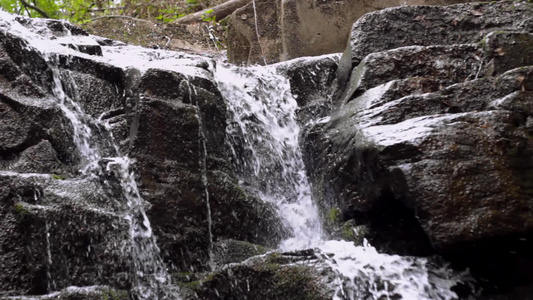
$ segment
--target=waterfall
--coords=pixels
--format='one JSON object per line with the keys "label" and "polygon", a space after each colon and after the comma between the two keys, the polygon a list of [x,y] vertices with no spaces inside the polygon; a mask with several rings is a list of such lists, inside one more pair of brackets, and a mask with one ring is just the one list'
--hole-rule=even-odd
{"label": "waterfall", "polygon": [[227,132],[237,169],[241,176],[241,184],[265,200],[275,204],[286,226],[292,230],[292,237],[283,242],[281,248],[285,250],[314,247],[322,238],[322,230],[316,206],[312,203],[311,193],[298,143],[299,127],[296,121],[297,104],[290,91],[288,80],[278,75],[274,67],[254,67],[244,68],[225,66],[227,67],[217,67],[215,75],[221,91],[227,102],[231,117]]}
{"label": "waterfall", "polygon": [[[52,73],[52,92],[56,100],[56,104],[72,124],[73,132],[73,139],[79,153],[80,161],[79,176],[97,179],[105,174],[112,174],[119,182],[123,199],[113,199],[119,201],[125,201],[121,215],[129,224],[130,252],[133,262],[134,288],[132,292],[137,299],[180,299],[174,287],[170,286],[170,277],[159,254],[160,251],[144,208],[146,204],[141,197],[130,166],[131,161],[128,157],[121,154],[118,146],[111,133],[109,124],[84,112],[79,103],[82,99],[78,99],[77,88],[70,76],[70,71],[60,69],[59,64],[60,56],[77,55],[69,49],[59,46],[57,42],[44,39],[33,31],[48,29],[43,24],[29,25],[29,29],[16,21],[14,16],[0,12],[3,19],[9,22],[10,30],[19,34],[25,38],[27,43],[26,48],[38,52],[45,60]],[[49,244],[49,224],[46,223],[48,264],[52,265],[52,257]],[[48,284],[48,292],[54,291],[54,278],[47,278]],[[64,34],[67,38],[72,34],[65,28]],[[96,142],[95,129],[98,133],[98,139],[104,140]],[[48,270],[47,277],[52,277]],[[69,88],[68,93],[64,88]]]}
{"label": "waterfall", "polygon": [[[315,252],[337,275],[333,283],[334,300],[379,299],[456,299],[457,295],[450,289],[462,278],[446,267],[423,258],[381,254],[368,243],[358,247],[349,242],[328,240],[322,228],[317,207],[313,201],[299,145],[300,128],[296,119],[297,103],[292,94],[288,79],[279,73],[276,66],[235,67],[220,62],[214,69],[210,64],[209,69],[214,71],[214,79],[228,106],[227,142],[232,152],[234,165],[240,180],[239,184],[247,191],[275,205],[285,225],[293,234],[279,245],[280,251],[287,251],[314,248]],[[119,183],[121,194],[121,209],[118,214],[129,224],[128,254],[132,256],[134,278],[132,291],[136,299],[180,299],[172,285],[145,210],[146,203],[140,195],[132,168],[132,159],[122,154],[112,134],[111,124],[87,114],[80,105],[74,82],[70,80],[70,72],[59,68],[59,50],[66,56],[79,55],[65,47],[58,47],[58,42],[44,39],[16,21],[12,16],[0,12],[0,17],[12,23],[6,24],[26,39],[30,48],[40,53],[46,60],[52,75],[52,90],[58,106],[71,123],[74,131],[73,139],[79,152],[80,162],[79,177],[97,180],[110,175]],[[198,62],[188,63],[182,57],[176,58],[176,52],[152,51],[136,47],[103,48],[104,58],[96,58],[124,69],[133,68],[142,73],[150,67],[177,71],[183,74],[197,71]],[[206,164],[207,150],[199,103],[194,103],[198,120],[201,178],[205,196],[210,250],[213,242]],[[47,235],[47,265],[53,265],[50,240]],[[55,289],[49,269],[47,273],[48,293]],[[189,85],[189,95],[197,92]],[[46,223],[46,234],[50,232],[50,224]]]}
{"label": "waterfall", "polygon": [[[460,281],[461,276],[442,266],[432,263],[425,258],[407,257],[379,253],[365,241],[364,246],[355,246],[352,242],[327,240],[322,230],[317,207],[313,202],[298,142],[300,131],[296,118],[297,103],[291,93],[290,84],[287,78],[277,72],[275,65],[268,66],[240,67],[225,65],[218,65],[215,73],[219,88],[227,102],[230,118],[227,135],[241,183],[247,190],[276,205],[284,222],[292,231],[292,236],[280,244],[280,250],[285,251],[312,248],[323,258],[337,275],[334,284],[335,292],[333,300],[384,299],[433,299],[449,300],[458,298],[451,288]],[[320,122],[328,122],[327,117]]]}

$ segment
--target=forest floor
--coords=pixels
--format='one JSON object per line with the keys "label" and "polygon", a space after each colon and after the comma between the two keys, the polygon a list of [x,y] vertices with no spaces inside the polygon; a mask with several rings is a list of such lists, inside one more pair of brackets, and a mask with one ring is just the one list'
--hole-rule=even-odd
{"label": "forest floor", "polygon": [[195,53],[216,53],[226,50],[225,44],[226,32],[224,27],[218,24],[204,22],[188,25],[183,25],[158,22],[154,22],[142,19],[138,19],[127,17],[104,17],[80,26],[91,34],[100,36],[124,42],[128,44],[141,46],[158,49],[163,49]]}

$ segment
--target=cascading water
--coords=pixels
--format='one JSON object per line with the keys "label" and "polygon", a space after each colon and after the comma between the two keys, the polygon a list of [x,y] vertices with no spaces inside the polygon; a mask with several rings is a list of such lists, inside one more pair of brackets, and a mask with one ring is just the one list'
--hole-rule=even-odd
{"label": "cascading water", "polygon": [[[279,245],[282,251],[315,248],[317,253],[337,275],[334,285],[335,290],[334,299],[453,299],[457,297],[451,288],[461,279],[448,269],[432,264],[424,258],[405,257],[381,254],[368,244],[357,246],[348,242],[325,240],[317,208],[313,203],[298,141],[300,131],[296,118],[297,103],[291,94],[289,81],[276,71],[276,66],[242,68],[225,66],[220,62],[214,73],[219,89],[227,102],[232,121],[227,125],[227,134],[241,183],[247,190],[276,205],[287,228],[291,229],[293,235]],[[140,299],[174,299],[179,298],[171,285],[144,208],[145,204],[139,193],[130,165],[131,161],[128,157],[120,155],[120,151],[111,134],[112,124],[86,114],[78,103],[75,84],[69,80],[69,72],[58,67],[58,51],[65,51],[65,56],[81,54],[39,37],[29,28],[21,25],[10,15],[1,12],[0,18],[11,23],[3,25],[25,37],[30,47],[42,53],[52,71],[53,83],[52,89],[58,105],[72,124],[74,131],[74,139],[81,157],[80,176],[96,179],[100,176],[112,174],[119,183],[124,204],[120,213],[129,225],[129,245],[134,267],[134,295]],[[121,49],[103,49],[105,61],[125,69],[133,67],[141,73],[150,66],[170,70],[174,69],[182,74],[189,72],[198,72],[198,68],[187,68],[188,63],[174,57],[177,53],[125,47]],[[203,153],[199,156],[208,214],[210,210],[206,173],[206,147],[204,137],[200,136],[199,147]],[[48,278],[49,292],[54,289],[53,278]],[[48,264],[52,265],[52,254],[48,245]],[[197,117],[200,121],[200,109],[197,104]],[[103,140],[96,143],[94,135]],[[67,94],[64,87],[70,87]]]}
{"label": "cascading water", "polygon": [[283,242],[282,249],[286,250],[298,248],[313,247],[322,240],[322,230],[317,210],[311,199],[311,193],[298,143],[299,129],[295,116],[297,104],[290,91],[290,86],[287,80],[277,74],[274,68],[260,67],[239,68],[235,67],[217,67],[216,74],[220,89],[228,103],[228,107],[233,119],[228,128],[227,133],[236,162],[236,167],[241,174],[242,184],[264,199],[277,205],[280,213],[287,226],[292,230],[294,236]]}
{"label": "cascading water", "polygon": [[232,120],[227,129],[227,133],[235,161],[235,166],[240,174],[241,184],[267,201],[275,203],[285,223],[292,231],[293,235],[279,246],[282,251],[312,248],[329,264],[336,274],[334,299],[420,299],[456,299],[457,295],[450,288],[460,281],[460,276],[453,273],[450,269],[432,264],[425,258],[407,257],[377,253],[376,249],[366,243],[362,246],[356,246],[352,243],[343,241],[325,241],[317,210],[312,200],[309,184],[306,177],[298,141],[300,130],[295,118],[296,114],[297,104],[291,93],[288,79],[278,73],[275,66],[245,68],[226,66],[218,66],[216,72],[219,87],[228,104]]}
{"label": "cascading water", "polygon": [[[51,88],[57,102],[56,104],[70,121],[73,129],[73,138],[80,156],[80,176],[97,179],[105,173],[112,174],[118,180],[124,202],[122,216],[128,223],[130,228],[130,252],[133,260],[134,278],[134,288],[132,292],[137,299],[179,299],[176,289],[170,285],[170,278],[166,271],[165,265],[159,256],[159,250],[144,208],[145,204],[139,193],[133,174],[130,167],[131,161],[128,157],[121,155],[118,146],[114,140],[110,130],[110,125],[85,113],[80,105],[74,82],[70,80],[69,71],[63,70],[59,67],[60,56],[67,57],[77,54],[64,47],[60,47],[58,43],[43,39],[33,31],[48,29],[42,24],[27,24],[23,26],[16,21],[14,16],[0,11],[1,17],[5,22],[4,26],[26,38],[26,47],[30,50],[37,51],[46,61],[52,73],[53,82]],[[48,292],[54,290],[54,279],[47,273]],[[97,138],[106,140],[97,142],[94,136],[93,127],[101,132]],[[52,256],[49,245],[47,255],[50,266],[52,263]],[[65,26],[64,33],[67,40],[71,34]],[[70,95],[63,88],[71,86]],[[46,241],[49,243],[48,224]],[[112,145],[104,148],[100,145]]]}

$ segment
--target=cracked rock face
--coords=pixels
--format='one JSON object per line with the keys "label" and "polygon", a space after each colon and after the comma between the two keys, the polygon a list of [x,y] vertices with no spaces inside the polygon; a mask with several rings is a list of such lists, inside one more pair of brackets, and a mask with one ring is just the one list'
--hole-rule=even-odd
{"label": "cracked rock face", "polygon": [[[333,209],[340,209],[344,221],[355,217],[355,223],[374,224],[392,217],[381,212],[395,205],[405,207],[405,219],[414,217],[434,250],[458,258],[454,255],[464,250],[464,260],[472,260],[473,264],[496,254],[502,263],[486,264],[498,268],[508,263],[515,272],[519,261],[530,261],[531,237],[533,230],[533,137],[531,129],[533,114],[533,69],[530,51],[533,13],[532,4],[499,2],[462,4],[445,7],[399,7],[368,14],[354,24],[351,35],[350,51],[345,52],[339,67],[339,82],[349,74],[348,85],[337,95],[336,106],[331,115],[305,128],[304,147],[307,168],[314,186],[314,193],[325,217]],[[346,59],[350,56],[352,66],[346,69]],[[406,233],[417,230],[405,228]]]}
{"label": "cracked rock face", "polygon": [[[119,66],[105,60],[105,51],[121,51],[121,45],[88,35],[82,30],[58,21],[20,18],[13,19],[14,24],[0,23],[0,266],[0,296],[41,295],[63,290],[61,297],[112,297],[132,288],[135,284],[129,222],[124,213],[125,199],[118,179],[105,160],[124,153],[136,160],[135,171],[140,192],[146,202],[146,209],[164,261],[171,271],[202,271],[208,268],[211,230],[213,241],[230,239],[273,247],[284,237],[281,222],[272,205],[242,191],[231,168],[225,142],[226,107],[212,75],[212,60],[196,56],[176,72],[154,68],[145,71]],[[100,151],[101,176],[87,176],[80,171],[84,158],[75,142],[76,130],[61,107],[56,84],[60,84],[62,92],[76,102],[92,134],[88,142]],[[57,42],[48,58],[32,47],[23,30],[9,30],[18,26],[33,30],[41,41]],[[98,286],[92,290],[68,290],[68,286]],[[71,41],[63,41],[66,36],[72,37]]]}

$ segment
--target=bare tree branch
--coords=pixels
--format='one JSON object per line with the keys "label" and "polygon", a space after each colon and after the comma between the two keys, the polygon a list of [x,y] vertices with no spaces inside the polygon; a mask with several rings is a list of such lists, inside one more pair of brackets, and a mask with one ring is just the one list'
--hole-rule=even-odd
{"label": "bare tree branch", "polygon": [[213,7],[179,18],[173,23],[184,24],[188,24],[202,21],[207,18],[212,19],[214,16],[216,20],[221,20],[223,19],[232,13],[237,9],[242,7],[251,2],[251,0],[229,0],[229,1]]}
{"label": "bare tree branch", "polygon": [[101,19],[108,18],[123,18],[132,20],[136,21],[145,22],[151,22],[151,21],[143,19],[136,18],[128,16],[118,15],[106,15],[108,16],[103,16],[95,18],[89,20],[87,20],[91,22],[94,21]]}
{"label": "bare tree branch", "polygon": [[29,3],[24,0],[20,0],[22,4],[25,8],[29,8],[34,10],[38,13],[43,17],[46,18],[50,18],[48,14],[36,6],[33,5]]}

